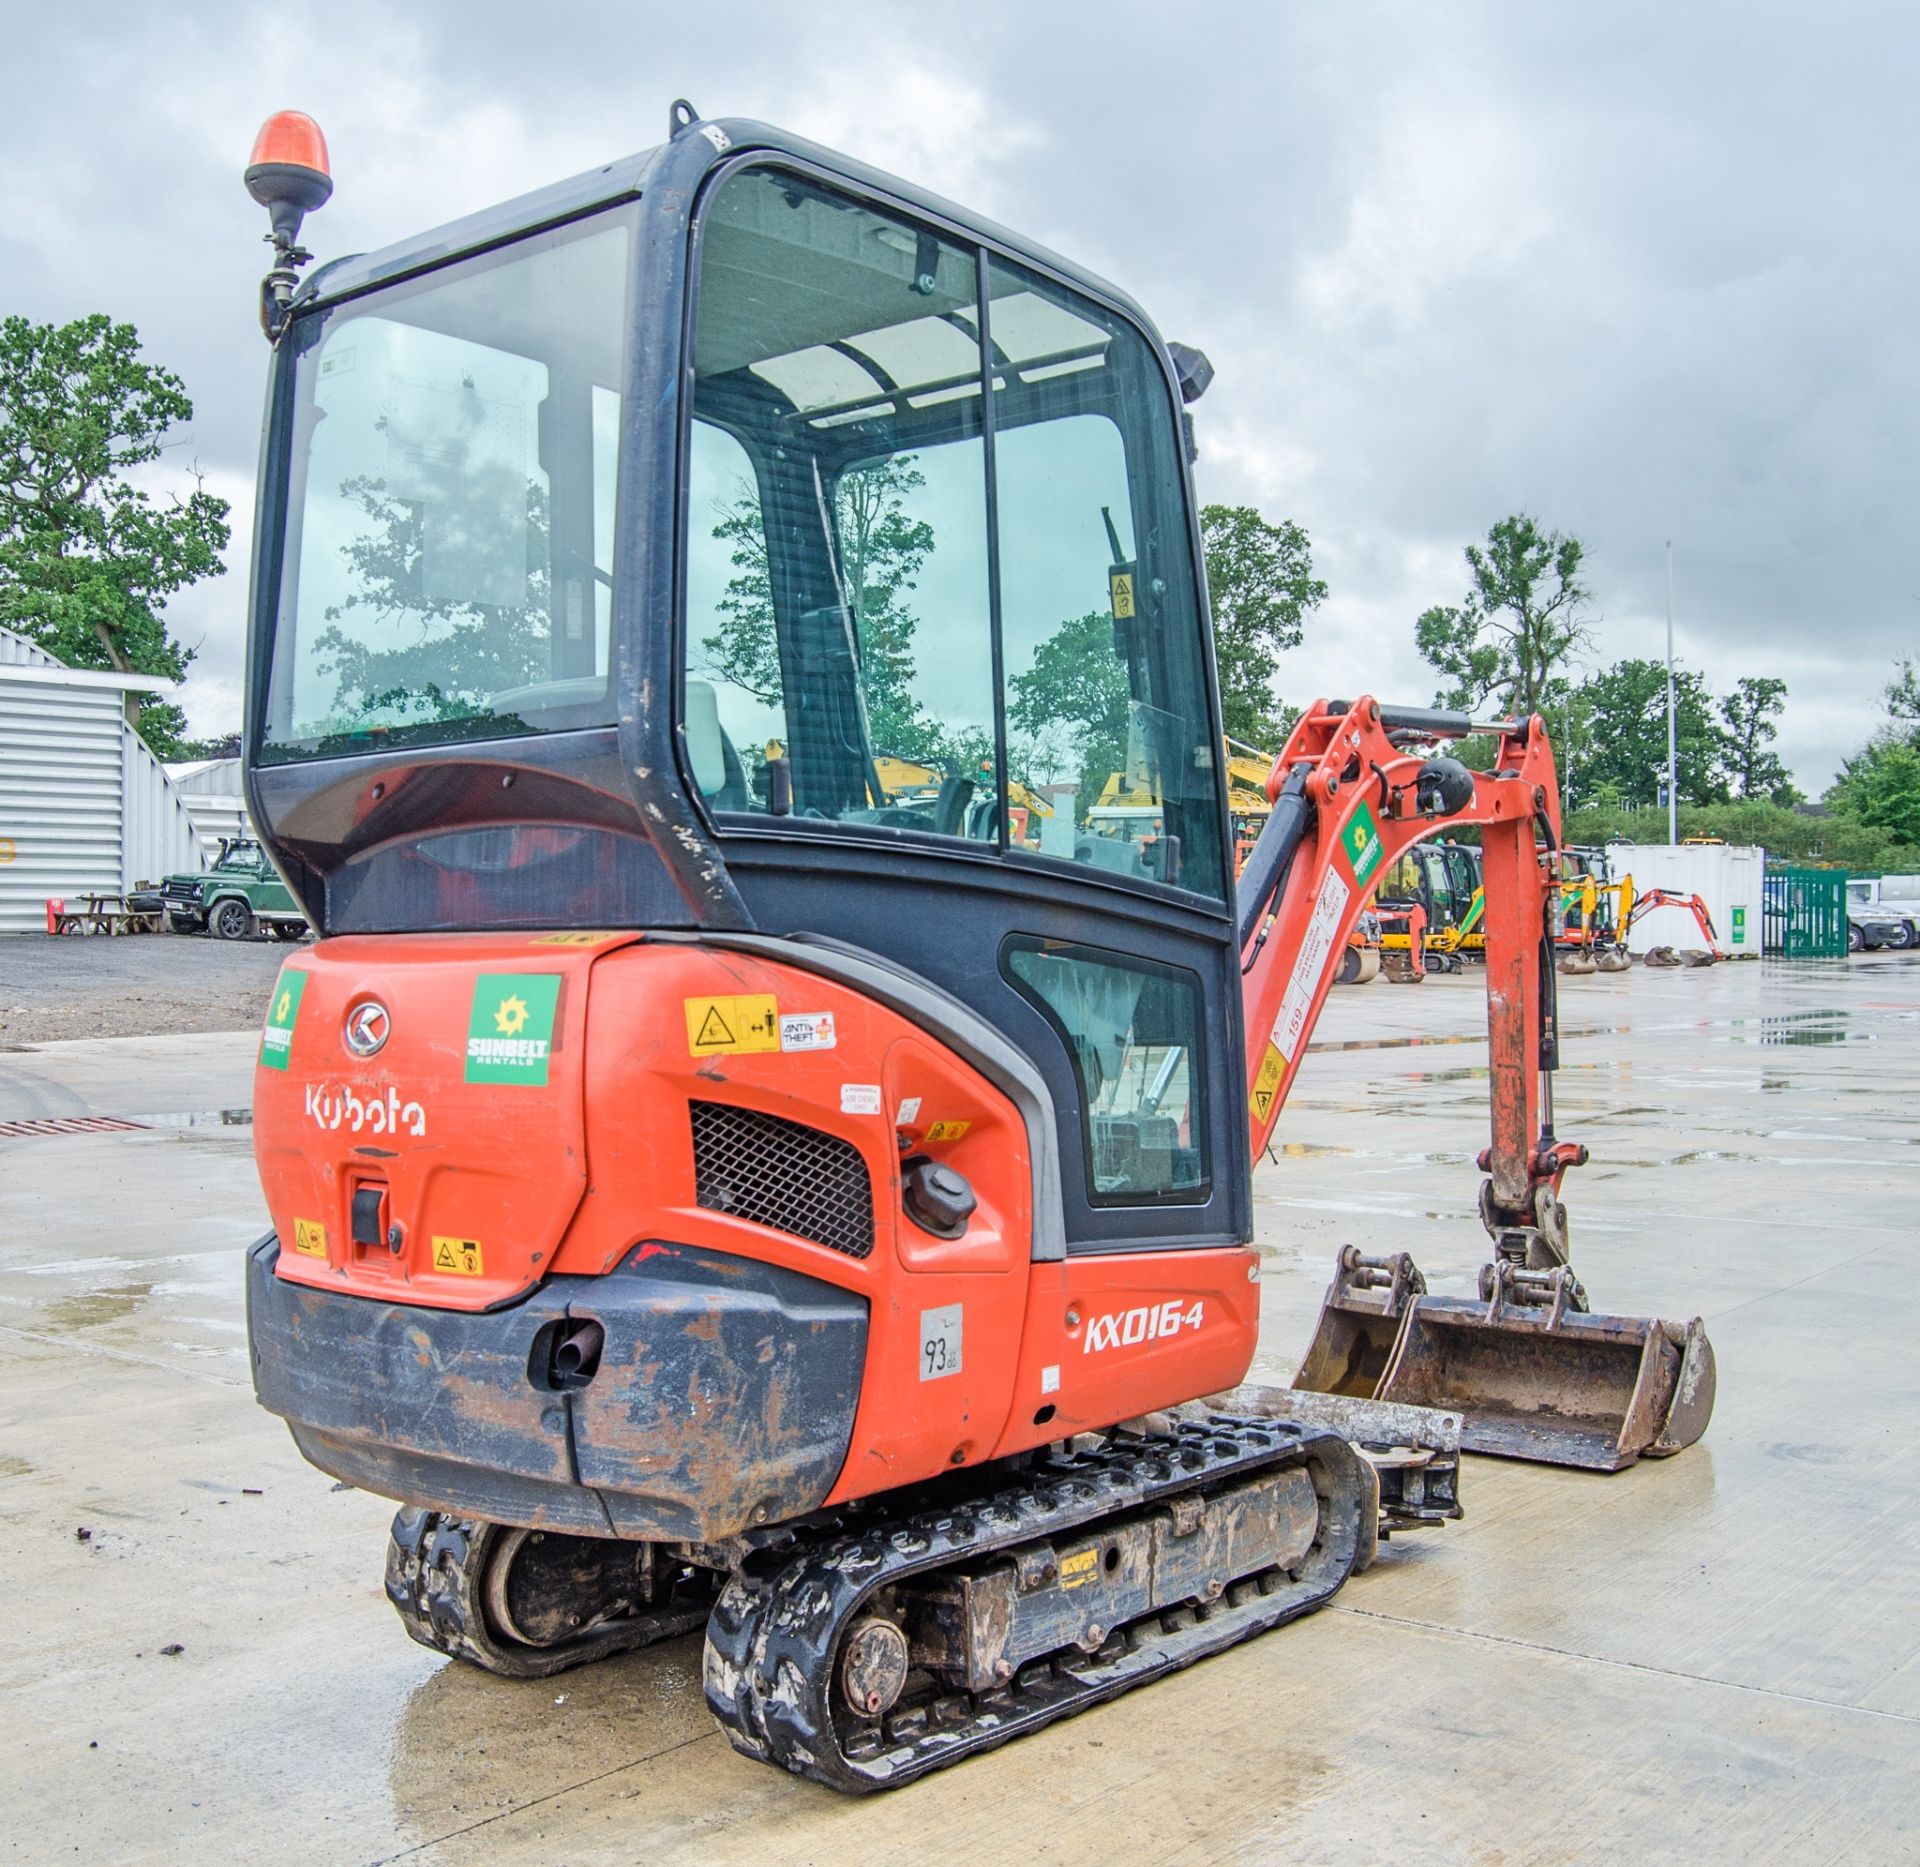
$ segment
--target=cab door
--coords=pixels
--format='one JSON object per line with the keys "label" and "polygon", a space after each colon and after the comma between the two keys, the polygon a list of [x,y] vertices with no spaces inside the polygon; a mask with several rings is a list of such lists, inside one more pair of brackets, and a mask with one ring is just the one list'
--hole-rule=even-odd
{"label": "cab door", "polygon": [[684,458],[681,709],[686,764],[742,898],[763,931],[838,938],[884,956],[955,995],[1005,1033],[1046,1075],[1058,1116],[1070,1251],[1218,1243],[1246,1235],[1248,1172],[1222,743],[1177,399],[1162,350],[1117,296],[1004,249],[998,240],[785,159],[750,158],[710,180],[695,217],[696,313],[690,339]]}

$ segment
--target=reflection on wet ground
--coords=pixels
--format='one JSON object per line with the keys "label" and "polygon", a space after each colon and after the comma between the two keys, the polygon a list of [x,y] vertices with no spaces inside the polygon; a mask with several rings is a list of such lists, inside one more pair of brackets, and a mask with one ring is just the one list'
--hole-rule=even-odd
{"label": "reflection on wet ground", "polygon": [[40,1326],[59,1330],[86,1329],[127,1318],[150,1295],[154,1287],[151,1281],[101,1286],[81,1294],[58,1298],[46,1304],[39,1313]]}

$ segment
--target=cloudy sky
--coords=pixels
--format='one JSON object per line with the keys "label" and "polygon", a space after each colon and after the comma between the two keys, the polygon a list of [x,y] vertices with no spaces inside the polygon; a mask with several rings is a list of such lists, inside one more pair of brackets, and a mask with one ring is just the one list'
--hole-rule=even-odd
{"label": "cloudy sky", "polygon": [[1384,697],[1426,701],[1434,682],[1412,647],[1412,618],[1463,591],[1462,545],[1517,508],[1587,542],[1598,660],[1663,652],[1666,539],[1675,541],[1678,652],[1722,688],[1742,674],[1779,674],[1791,686],[1782,747],[1804,789],[1817,793],[1872,726],[1893,658],[1920,650],[1920,564],[1913,563],[1914,425],[1920,410],[1920,139],[1913,104],[1920,11],[1897,5],[1301,5],[975,4],[503,4],[154,7],[103,0],[83,8],[9,6],[0,113],[0,309],[54,321],[101,309],[138,324],[149,354],[183,374],[198,411],[161,480],[179,485],[193,463],[235,508],[234,574],[177,600],[172,619],[199,652],[187,706],[200,732],[237,724],[248,520],[266,350],[254,321],[264,219],[239,183],[254,129],[273,108],[308,109],[328,133],[338,193],[306,233],[322,256],[373,247],[660,139],[670,99],[781,123],[977,207],[1101,271],[1143,300],[1166,334],[1206,348],[1219,374],[1201,410],[1201,492],[1305,524],[1332,595],[1282,677],[1292,699],[1368,686]]}

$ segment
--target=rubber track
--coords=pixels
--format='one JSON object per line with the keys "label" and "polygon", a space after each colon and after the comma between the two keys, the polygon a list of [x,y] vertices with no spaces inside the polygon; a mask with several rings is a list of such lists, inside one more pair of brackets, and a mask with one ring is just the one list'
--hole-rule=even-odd
{"label": "rubber track", "polygon": [[510,1531],[490,1522],[406,1506],[397,1513],[391,1529],[385,1576],[386,1591],[411,1638],[429,1648],[507,1677],[538,1679],[702,1627],[712,1607],[712,1594],[704,1583],[683,1589],[663,1604],[588,1630],[575,1639],[551,1648],[535,1648],[496,1636],[483,1611],[485,1569],[492,1550]]}
{"label": "rubber track", "polygon": [[[922,1513],[752,1556],[723,1590],[708,1625],[703,1671],[707,1701],[737,1750],[838,1789],[857,1793],[897,1786],[1082,1710],[1315,1609],[1337,1592],[1372,1533],[1375,1494],[1356,1452],[1335,1433],[1285,1422],[1216,1418],[1143,1443],[1122,1442],[1058,1463],[968,1504]],[[1212,1491],[1251,1476],[1305,1464],[1321,1503],[1321,1532],[1296,1571],[1236,1581],[1216,1603],[1154,1612],[1117,1633],[1093,1656],[1074,1651],[1030,1663],[1002,1690],[973,1697],[957,1693],[869,1735],[858,1756],[847,1753],[833,1708],[833,1667],[844,1633],[868,1596],[907,1577],[1069,1533],[1190,1491]]]}

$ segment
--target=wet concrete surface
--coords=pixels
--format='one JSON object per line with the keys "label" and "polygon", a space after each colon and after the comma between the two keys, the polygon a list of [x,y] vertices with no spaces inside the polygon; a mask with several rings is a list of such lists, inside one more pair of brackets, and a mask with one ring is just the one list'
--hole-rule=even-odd
{"label": "wet concrete surface", "polygon": [[[1706,1317],[1720,1358],[1719,1408],[1702,1446],[1612,1477],[1469,1459],[1464,1523],[1396,1542],[1327,1612],[894,1796],[850,1802],[735,1757],[707,1718],[693,1638],[545,1683],[505,1683],[441,1661],[405,1641],[379,1587],[388,1503],[329,1485],[249,1398],[238,1255],[264,1223],[246,1129],[252,1035],[55,1043],[0,1058],[0,1122],[52,1111],[172,1119],[137,1131],[0,1141],[0,1583],[13,1631],[0,1657],[0,1858],[211,1862],[990,1861],[1901,1861],[1920,1856],[1920,1325],[1914,1211],[1920,1184],[1920,956],[1566,980],[1559,1127],[1596,1156],[1568,1179],[1576,1262],[1598,1309]],[[1486,1097],[1478,978],[1338,992],[1256,1189],[1267,1270],[1260,1378],[1284,1379],[1305,1342],[1337,1246],[1413,1250],[1436,1291],[1467,1293],[1484,1252],[1473,1208]]]}

